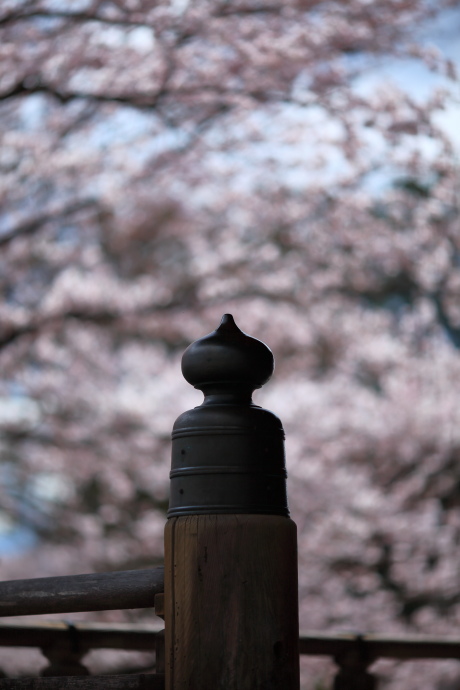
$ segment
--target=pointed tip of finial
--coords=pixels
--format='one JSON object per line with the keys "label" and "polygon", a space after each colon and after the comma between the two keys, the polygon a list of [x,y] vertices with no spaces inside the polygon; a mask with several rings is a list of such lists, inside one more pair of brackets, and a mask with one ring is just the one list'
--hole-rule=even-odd
{"label": "pointed tip of finial", "polygon": [[243,383],[254,389],[263,385],[272,375],[274,368],[274,359],[271,350],[262,342],[248,335],[240,330],[231,314],[224,314],[219,326],[216,330],[191,344],[184,354],[182,361],[182,368],[183,374],[187,381],[199,389],[211,383],[228,382]]}
{"label": "pointed tip of finial", "polygon": [[218,333],[224,333],[228,335],[233,334],[235,335],[244,333],[239,328],[236,323],[232,314],[223,314],[220,324],[215,332]]}
{"label": "pointed tip of finial", "polygon": [[236,325],[234,318],[232,314],[227,313],[222,316],[221,322],[218,328],[219,329],[223,327],[233,326],[237,326]]}

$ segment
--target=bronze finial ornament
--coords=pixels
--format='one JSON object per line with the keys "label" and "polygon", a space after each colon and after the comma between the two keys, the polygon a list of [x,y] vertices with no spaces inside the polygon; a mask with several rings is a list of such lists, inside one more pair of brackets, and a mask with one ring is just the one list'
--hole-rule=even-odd
{"label": "bronze finial ornament", "polygon": [[203,514],[240,514],[251,513],[289,516],[286,492],[286,477],[283,428],[278,416],[252,403],[252,393],[269,379],[274,369],[274,359],[271,351],[265,344],[241,331],[230,314],[226,314],[215,331],[191,344],[184,353],[182,360],[182,371],[185,379],[192,385],[203,392],[205,397],[201,405],[180,415],[173,426],[172,441],[171,491],[168,517]]}

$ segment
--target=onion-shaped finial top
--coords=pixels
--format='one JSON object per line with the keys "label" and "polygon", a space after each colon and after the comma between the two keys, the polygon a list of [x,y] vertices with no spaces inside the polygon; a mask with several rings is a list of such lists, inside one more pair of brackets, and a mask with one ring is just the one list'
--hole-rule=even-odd
{"label": "onion-shaped finial top", "polygon": [[234,384],[236,388],[241,388],[253,390],[262,386],[272,375],[274,368],[274,358],[270,349],[261,341],[248,335],[239,329],[231,314],[225,314],[222,318],[220,326],[214,331],[191,344],[184,353],[182,360],[182,372],[186,380],[193,386],[206,392],[211,389],[228,388]]}

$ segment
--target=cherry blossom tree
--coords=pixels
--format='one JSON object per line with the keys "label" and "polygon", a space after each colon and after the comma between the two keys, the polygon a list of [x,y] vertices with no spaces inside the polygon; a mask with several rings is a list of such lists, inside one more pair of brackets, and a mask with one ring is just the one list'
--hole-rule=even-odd
{"label": "cherry blossom tree", "polygon": [[[309,0],[164,1],[5,0],[0,11],[1,218],[0,439],[2,451],[0,528],[29,535],[29,549],[2,559],[2,579],[141,567],[161,562],[168,481],[170,431],[176,415],[200,401],[180,375],[180,357],[189,342],[216,328],[223,312],[232,312],[240,328],[268,343],[276,356],[277,370],[256,401],[280,415],[286,428],[291,511],[299,527],[301,626],[309,629],[450,634],[459,628],[460,594],[457,575],[460,532],[460,423],[456,392],[460,383],[460,249],[458,149],[446,122],[455,107],[455,63],[427,40],[436,22],[459,23],[458,3],[421,0],[352,0],[346,3]],[[427,671],[407,665],[381,669],[382,688],[418,688]],[[460,681],[456,665],[447,665],[429,676],[433,688]],[[422,96],[395,77],[409,67],[417,69],[426,88]],[[327,680],[327,668],[312,664],[305,683],[310,690]],[[392,79],[377,75],[390,64]]]}

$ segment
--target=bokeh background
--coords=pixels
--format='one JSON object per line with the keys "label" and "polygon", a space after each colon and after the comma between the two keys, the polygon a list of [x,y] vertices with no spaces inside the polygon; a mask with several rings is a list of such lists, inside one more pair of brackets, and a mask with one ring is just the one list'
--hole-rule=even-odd
{"label": "bokeh background", "polygon": [[[456,69],[460,61],[460,2],[411,0],[212,0],[3,0],[0,9],[0,293],[0,578],[7,579],[146,567],[161,563],[168,482],[171,425],[178,415],[202,399],[180,376],[180,358],[187,344],[216,328],[223,313],[232,313],[241,329],[265,341],[275,353],[277,371],[255,400],[280,416],[286,428],[290,508],[299,529],[301,628],[306,630],[458,635],[460,616],[460,245],[459,194],[460,106]],[[388,690],[459,689],[459,663],[378,664],[381,686]],[[327,689],[332,666],[324,661],[304,660],[303,690]],[[0,651],[0,665],[9,673],[31,672],[44,663],[40,655],[16,657]],[[145,620],[151,612],[87,614],[91,620]],[[94,658],[92,669],[131,663],[118,655]]]}

